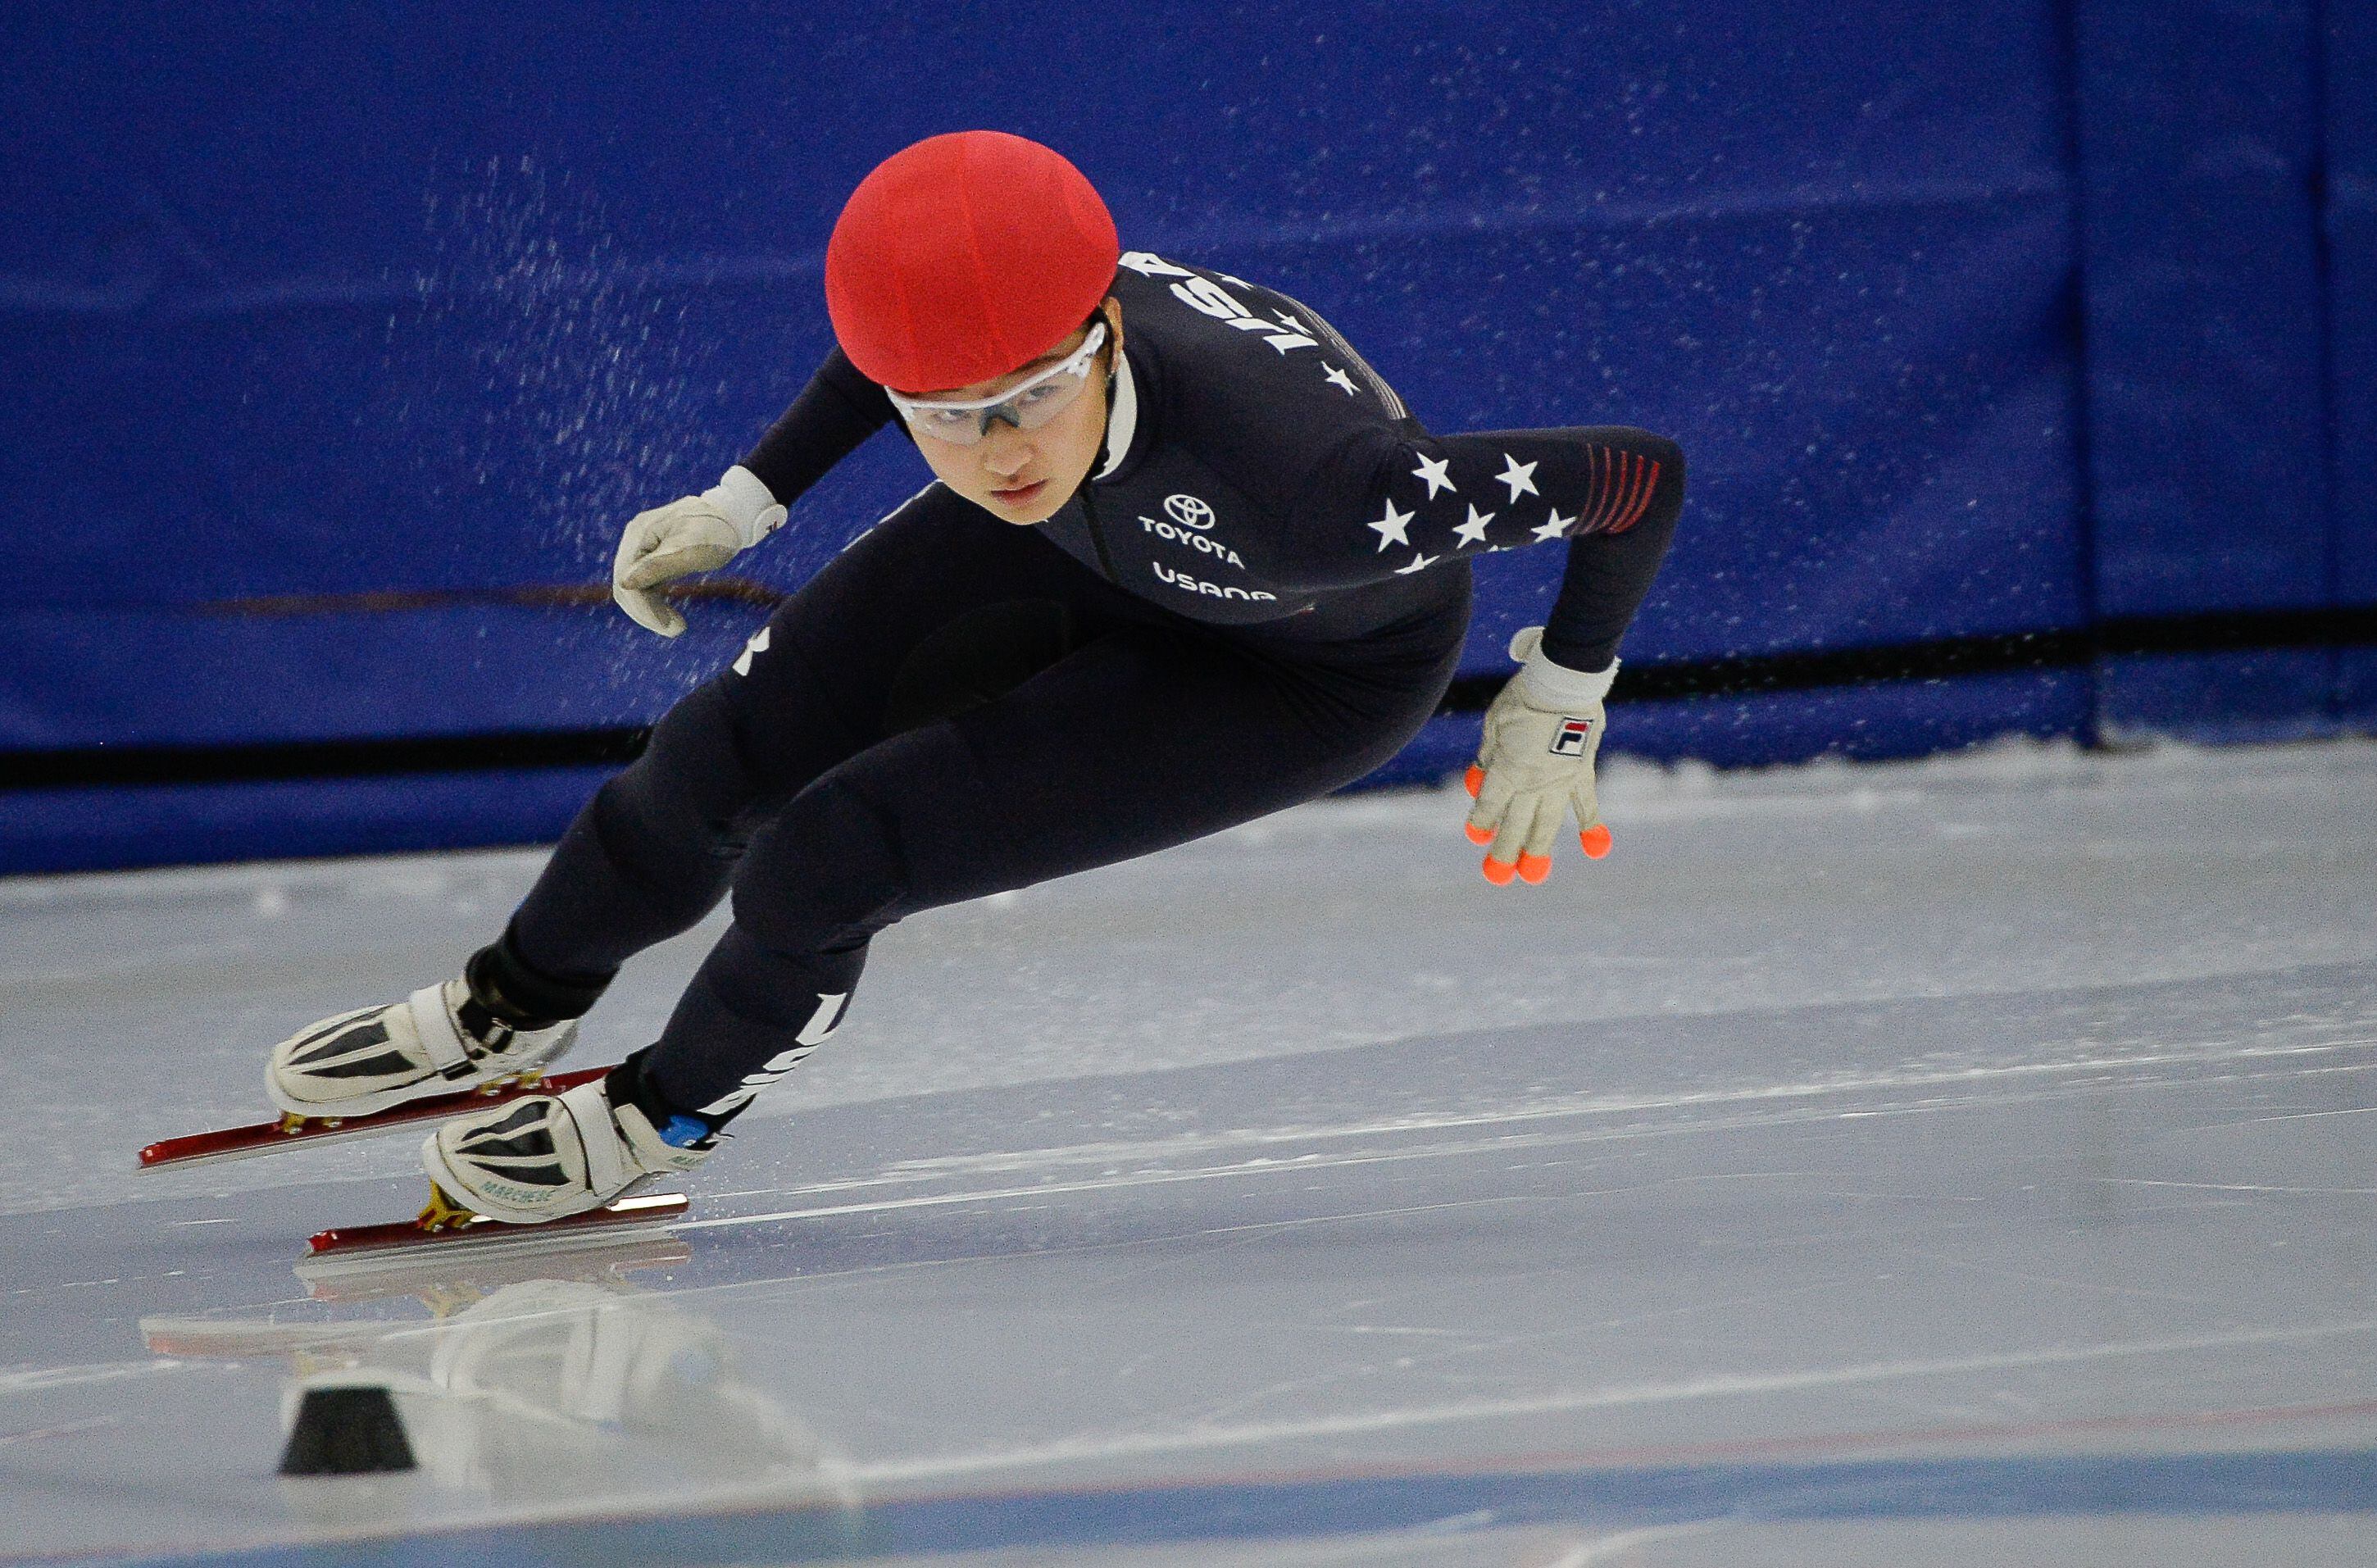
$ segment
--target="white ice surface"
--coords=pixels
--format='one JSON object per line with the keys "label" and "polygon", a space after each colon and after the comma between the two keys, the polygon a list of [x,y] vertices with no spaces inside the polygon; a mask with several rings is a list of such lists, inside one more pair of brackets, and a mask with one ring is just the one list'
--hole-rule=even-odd
{"label": "white ice surface", "polygon": [[[435,978],[496,928],[540,861],[519,852],[0,882],[0,1553],[298,1539],[358,1522],[453,1522],[731,1499],[922,1497],[973,1490],[1505,1461],[2345,1448],[2377,1441],[2377,746],[2100,754],[2022,746],[1917,764],[1726,775],[1612,766],[1603,794],[1619,853],[1596,866],[1567,854],[1543,889],[1485,885],[1450,792],[1331,800],[1179,851],[911,921],[880,940],[849,1023],[698,1178],[681,1248],[438,1281],[343,1304],[311,1301],[288,1267],[307,1230],[409,1213],[418,1191],[405,1139],[158,1177],[130,1174],[130,1150],[159,1134],[257,1116],[261,1048],[297,1024]],[[1842,1561],[2054,1561],[2103,1520],[1617,1531],[1475,1529],[1462,1541],[1320,1542],[1229,1562],[1643,1562]],[[333,1502],[270,1476],[292,1378],[376,1368],[444,1454],[407,1491]],[[2367,1558],[2377,1539],[2367,1514],[2156,1524],[2152,1562]],[[651,1037],[713,927],[639,961],[593,1018],[582,1059],[606,1060]]]}

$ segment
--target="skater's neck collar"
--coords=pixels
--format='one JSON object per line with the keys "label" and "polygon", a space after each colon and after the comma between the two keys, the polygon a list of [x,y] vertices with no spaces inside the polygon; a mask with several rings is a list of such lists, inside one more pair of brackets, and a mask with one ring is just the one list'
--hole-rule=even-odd
{"label": "skater's neck collar", "polygon": [[1105,441],[1105,461],[1092,476],[1093,482],[1104,481],[1117,471],[1128,458],[1137,427],[1138,401],[1130,365],[1127,354],[1117,346],[1113,355],[1114,371],[1109,389],[1109,412]]}

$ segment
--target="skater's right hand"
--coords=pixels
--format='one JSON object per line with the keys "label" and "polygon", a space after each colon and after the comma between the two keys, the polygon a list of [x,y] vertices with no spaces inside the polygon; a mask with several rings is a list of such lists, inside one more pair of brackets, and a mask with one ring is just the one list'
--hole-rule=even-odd
{"label": "skater's right hand", "polygon": [[782,524],[787,512],[755,474],[739,466],[731,469],[713,488],[638,514],[626,527],[615,559],[612,595],[623,610],[640,625],[665,637],[676,637],[686,629],[685,618],[654,590],[679,578],[717,569]]}

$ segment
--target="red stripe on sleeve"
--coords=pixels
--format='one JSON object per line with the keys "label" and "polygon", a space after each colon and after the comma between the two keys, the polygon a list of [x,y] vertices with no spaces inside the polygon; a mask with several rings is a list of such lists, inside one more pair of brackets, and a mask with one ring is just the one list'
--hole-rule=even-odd
{"label": "red stripe on sleeve", "polygon": [[1571,537],[1590,534],[1597,529],[1615,490],[1614,478],[1617,454],[1609,448],[1593,447],[1591,468],[1594,483],[1591,510],[1571,532]]}
{"label": "red stripe on sleeve", "polygon": [[1606,531],[1612,535],[1621,533],[1631,528],[1644,515],[1653,497],[1661,471],[1661,464],[1655,459],[1647,461],[1645,475],[1637,495],[1623,516]]}
{"label": "red stripe on sleeve", "polygon": [[1635,485],[1639,479],[1639,461],[1634,454],[1614,452],[1613,472],[1618,477],[1612,485],[1609,504],[1598,516],[1595,532],[1607,533],[1630,506]]}
{"label": "red stripe on sleeve", "polygon": [[1620,534],[1632,527],[1650,503],[1650,487],[1659,482],[1659,464],[1645,456],[1635,456],[1635,485],[1626,493],[1626,513],[1601,532]]}

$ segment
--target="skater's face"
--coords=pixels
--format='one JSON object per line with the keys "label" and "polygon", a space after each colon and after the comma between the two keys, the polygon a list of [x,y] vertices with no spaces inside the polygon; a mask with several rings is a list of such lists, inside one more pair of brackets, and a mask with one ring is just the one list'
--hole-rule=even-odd
{"label": "skater's face", "polygon": [[[916,445],[938,477],[953,490],[1001,520],[1020,525],[1036,524],[1056,513],[1077,490],[1096,460],[1104,442],[1108,407],[1107,372],[1121,346],[1122,326],[1118,304],[1110,297],[1102,305],[1108,328],[1105,344],[1098,351],[1085,389],[1047,424],[1028,430],[995,417],[979,441],[964,446],[917,432]],[[964,387],[915,394],[939,401],[967,401],[996,397],[1046,372],[1081,349],[1090,330],[1086,326],[1009,375]]]}

